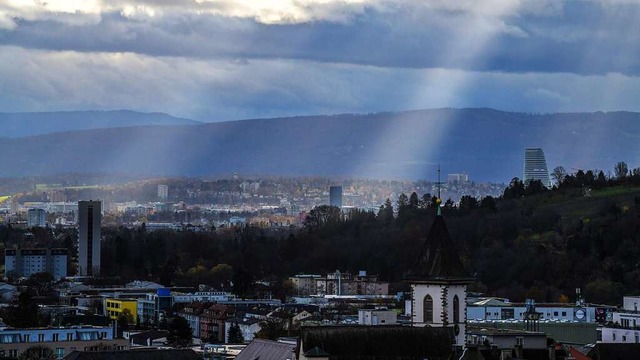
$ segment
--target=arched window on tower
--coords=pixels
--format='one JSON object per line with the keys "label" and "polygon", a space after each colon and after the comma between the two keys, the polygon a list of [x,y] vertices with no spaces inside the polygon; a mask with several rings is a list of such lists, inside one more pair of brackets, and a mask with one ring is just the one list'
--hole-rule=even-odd
{"label": "arched window on tower", "polygon": [[431,296],[430,295],[426,295],[423,302],[423,322],[428,323],[432,323],[433,321],[433,300]]}
{"label": "arched window on tower", "polygon": [[453,323],[456,324],[460,322],[460,312],[459,299],[457,295],[455,295],[453,299]]}

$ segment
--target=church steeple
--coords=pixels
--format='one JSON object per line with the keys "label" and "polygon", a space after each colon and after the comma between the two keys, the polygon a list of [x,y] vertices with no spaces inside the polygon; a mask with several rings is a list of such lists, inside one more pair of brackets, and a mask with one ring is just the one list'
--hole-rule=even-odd
{"label": "church steeple", "polygon": [[[457,345],[461,347],[464,343],[466,318],[466,287],[474,280],[467,275],[458,252],[453,243],[442,214],[440,195],[440,182],[438,182],[437,214],[429,231],[418,258],[413,268],[409,270],[404,280],[411,284],[412,294],[411,316],[413,325],[418,326],[446,327],[451,329]],[[438,166],[438,181],[440,170]]]}
{"label": "church steeple", "polygon": [[413,280],[458,279],[462,280],[467,278],[467,274],[463,266],[458,252],[452,240],[441,212],[440,199],[437,199],[438,212],[423,245],[419,256],[414,266],[407,274],[407,280]]}

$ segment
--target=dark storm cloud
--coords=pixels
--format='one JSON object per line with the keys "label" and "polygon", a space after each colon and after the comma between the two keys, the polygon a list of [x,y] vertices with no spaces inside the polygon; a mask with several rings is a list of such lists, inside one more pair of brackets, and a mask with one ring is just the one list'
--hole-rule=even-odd
{"label": "dark storm cloud", "polygon": [[[250,17],[237,17],[168,10],[157,16],[127,16],[120,12],[101,13],[99,21],[72,26],[56,19],[34,20],[17,20],[17,28],[0,31],[0,42],[26,48],[91,52],[131,52],[154,56],[175,56],[205,59],[234,58],[281,58],[394,67],[423,68],[446,68],[479,71],[522,72],[565,72],[581,74],[604,74],[610,72],[637,74],[640,69],[637,59],[640,54],[640,33],[639,29],[640,5],[631,3],[611,4],[582,1],[568,1],[559,10],[548,12],[519,12],[498,16],[491,14],[476,14],[455,9],[422,7],[418,6],[390,10],[367,8],[344,21],[317,20],[308,22],[267,24]],[[488,35],[491,39],[483,47],[482,56],[462,49],[447,57],[441,54],[461,40],[473,42],[475,37]],[[146,2],[161,6],[165,2]]]}

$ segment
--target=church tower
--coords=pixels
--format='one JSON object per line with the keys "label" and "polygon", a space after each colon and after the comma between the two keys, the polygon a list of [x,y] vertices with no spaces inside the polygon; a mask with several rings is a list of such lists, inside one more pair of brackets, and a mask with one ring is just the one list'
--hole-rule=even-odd
{"label": "church tower", "polygon": [[412,326],[450,327],[455,335],[455,346],[464,346],[465,337],[467,285],[475,280],[468,276],[463,268],[459,255],[455,248],[440,210],[440,199],[438,199],[438,213],[432,225],[415,266],[408,273],[404,280],[411,285],[412,293]]}

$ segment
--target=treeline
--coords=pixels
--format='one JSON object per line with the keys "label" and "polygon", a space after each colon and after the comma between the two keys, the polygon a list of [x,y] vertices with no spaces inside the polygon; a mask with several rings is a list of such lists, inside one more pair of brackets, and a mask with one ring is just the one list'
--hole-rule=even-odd
{"label": "treeline", "polygon": [[[501,198],[486,197],[479,200],[465,195],[458,204],[446,200],[441,206],[453,239],[468,273],[478,279],[469,289],[520,301],[530,297],[540,301],[571,301],[576,288],[581,288],[588,302],[618,304],[622,295],[636,293],[640,287],[640,202],[640,172],[626,170],[611,176],[587,171],[564,175],[553,189],[547,190],[537,182],[523,183],[518,179],[513,180]],[[433,195],[412,193],[387,202],[376,212],[354,210],[347,214],[331,206],[317,207],[309,213],[302,230],[274,231],[250,226],[212,231],[163,231],[149,232],[145,229],[103,228],[102,269],[105,276],[120,276],[123,280],[140,279],[156,281],[166,285],[196,286],[205,283],[215,288],[232,290],[243,296],[260,296],[264,288],[254,282],[272,283],[271,290],[283,298],[290,290],[284,279],[295,274],[366,270],[392,283],[392,290],[408,290],[402,279],[415,263],[438,206]],[[14,231],[0,226],[0,239],[15,239]]]}

